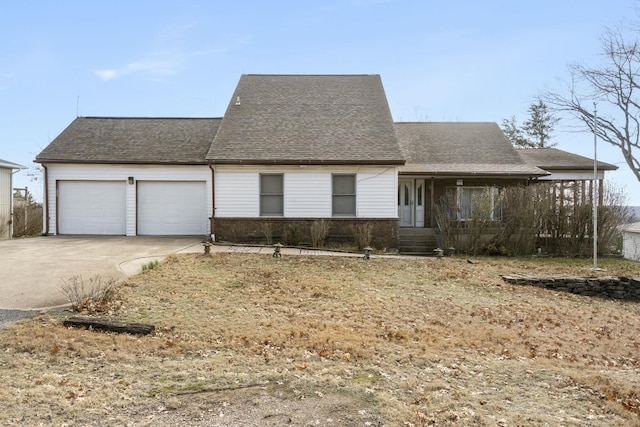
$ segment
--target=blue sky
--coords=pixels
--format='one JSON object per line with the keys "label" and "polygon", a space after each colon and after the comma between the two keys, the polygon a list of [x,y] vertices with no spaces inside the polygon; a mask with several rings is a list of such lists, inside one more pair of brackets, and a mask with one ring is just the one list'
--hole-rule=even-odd
{"label": "blue sky", "polygon": [[[398,0],[236,1],[143,0],[139,1],[28,0],[4,3],[0,21],[0,158],[29,166],[35,156],[77,116],[140,116],[221,117],[242,73],[381,74],[395,121],[500,121],[515,115],[521,123],[527,118],[527,109],[539,92],[562,87],[560,80],[568,78],[568,63],[599,64],[599,37],[606,26],[615,27],[623,17],[636,17],[636,0],[540,0],[535,2],[513,0],[465,1]],[[610,175],[611,181],[625,188],[630,204],[640,205],[640,184],[631,174],[617,150],[600,143],[597,158],[618,165],[620,170]],[[593,157],[593,136],[569,130],[565,119],[558,124],[553,140],[562,149]],[[40,184],[30,182],[25,171],[15,175],[15,186],[29,186],[40,196]]]}

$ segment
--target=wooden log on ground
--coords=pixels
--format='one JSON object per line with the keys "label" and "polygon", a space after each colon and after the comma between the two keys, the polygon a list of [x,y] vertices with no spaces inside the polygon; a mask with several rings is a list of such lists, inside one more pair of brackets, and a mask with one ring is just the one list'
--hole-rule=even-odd
{"label": "wooden log on ground", "polygon": [[82,317],[75,316],[67,319],[63,322],[63,326],[70,327],[76,327],[114,332],[119,333],[127,333],[131,334],[144,335],[152,333],[155,329],[154,325],[117,321],[105,319]]}

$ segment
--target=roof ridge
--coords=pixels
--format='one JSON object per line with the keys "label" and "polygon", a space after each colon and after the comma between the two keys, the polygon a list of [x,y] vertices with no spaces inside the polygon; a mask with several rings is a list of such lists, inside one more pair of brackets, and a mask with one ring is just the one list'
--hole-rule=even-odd
{"label": "roof ridge", "polygon": [[377,73],[369,74],[364,73],[358,74],[343,74],[339,73],[333,74],[328,73],[322,74],[311,74],[313,73],[305,74],[291,74],[281,73],[271,74],[265,73],[267,74],[259,73],[247,73],[242,76],[267,76],[298,77],[320,77],[324,76],[331,77],[335,76],[338,77],[351,77],[374,76],[381,76]]}
{"label": "roof ridge", "polygon": [[222,117],[190,117],[168,116],[79,116],[76,118],[83,119],[108,119],[129,120],[127,119],[144,120],[148,119],[151,120],[156,120],[160,119],[167,120],[203,120],[222,119]]}
{"label": "roof ridge", "polygon": [[404,124],[498,124],[494,121],[399,121],[393,123],[399,125]]}

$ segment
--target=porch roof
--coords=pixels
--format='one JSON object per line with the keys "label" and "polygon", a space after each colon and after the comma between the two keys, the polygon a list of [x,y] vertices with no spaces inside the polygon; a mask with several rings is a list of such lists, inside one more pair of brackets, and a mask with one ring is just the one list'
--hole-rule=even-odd
{"label": "porch roof", "polygon": [[[547,170],[593,170],[593,159],[576,154],[568,152],[555,148],[538,148],[536,149],[521,149],[517,150],[524,161],[529,164]],[[602,161],[598,161],[597,166],[599,170],[618,170],[617,166]]]}
{"label": "porch roof", "polygon": [[497,124],[492,122],[402,122],[395,124],[396,133],[403,153],[407,160],[405,165],[399,168],[400,173],[457,176],[515,176],[530,177],[547,175],[547,172],[533,165],[527,164],[518,154]]}

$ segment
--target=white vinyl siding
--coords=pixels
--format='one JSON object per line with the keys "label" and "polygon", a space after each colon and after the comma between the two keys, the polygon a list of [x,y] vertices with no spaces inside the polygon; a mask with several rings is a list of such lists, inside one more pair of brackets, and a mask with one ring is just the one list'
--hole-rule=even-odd
{"label": "white vinyl siding", "polygon": [[[168,166],[146,165],[93,165],[71,164],[47,164],[47,177],[48,187],[46,191],[48,206],[46,213],[48,217],[48,233],[53,234],[58,234],[57,226],[58,222],[56,200],[56,193],[57,181],[125,181],[125,208],[126,236],[136,236],[137,206],[136,181],[197,181],[205,183],[205,199],[207,230],[205,234],[209,233],[208,219],[212,214],[212,192],[211,181],[212,173],[208,166]],[[134,177],[134,185],[126,183],[128,177]]]}
{"label": "white vinyl siding", "polygon": [[215,199],[216,217],[260,217],[260,174],[283,174],[284,189],[283,216],[290,218],[332,218],[332,174],[355,175],[356,187],[356,217],[381,218],[397,218],[397,168],[382,167],[378,168],[337,167],[308,166],[304,167],[282,167],[228,166],[216,166],[215,177]]}
{"label": "white vinyl siding", "polygon": [[220,217],[259,217],[259,172],[246,172],[230,171],[220,172],[216,169],[215,178],[215,216]]}
{"label": "white vinyl siding", "polygon": [[386,168],[384,169],[369,169],[359,171],[357,175],[357,216],[361,217],[382,218],[393,218],[398,217],[397,207],[398,187],[397,174],[394,168]]}
{"label": "white vinyl siding", "polygon": [[0,168],[0,240],[11,238],[11,227],[10,225],[12,209],[12,169],[6,168]]}
{"label": "white vinyl siding", "polygon": [[329,173],[303,169],[299,170],[287,171],[285,175],[285,186],[286,190],[285,205],[285,216],[295,218],[327,218],[331,216],[331,174]]}

